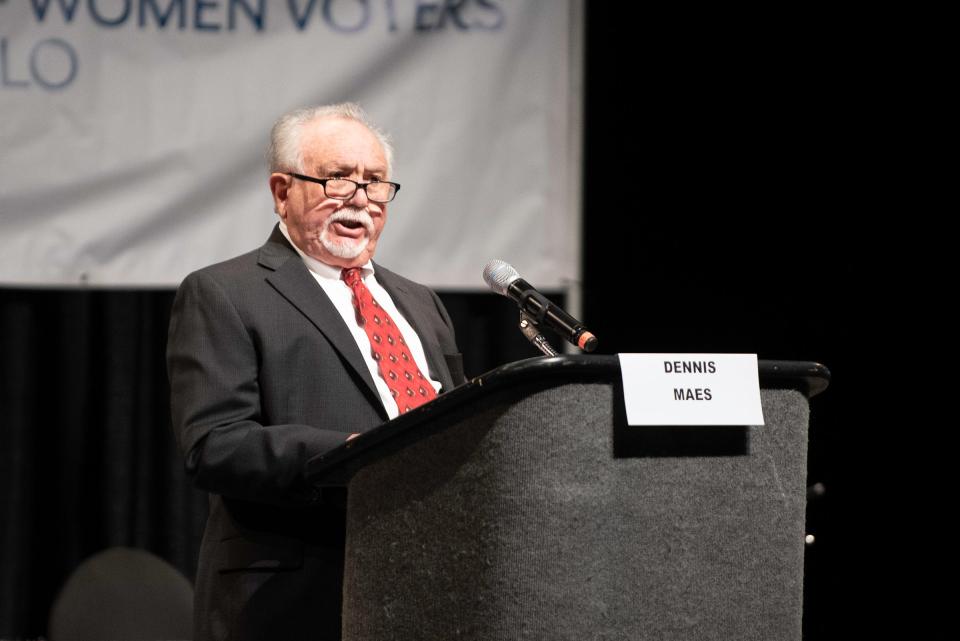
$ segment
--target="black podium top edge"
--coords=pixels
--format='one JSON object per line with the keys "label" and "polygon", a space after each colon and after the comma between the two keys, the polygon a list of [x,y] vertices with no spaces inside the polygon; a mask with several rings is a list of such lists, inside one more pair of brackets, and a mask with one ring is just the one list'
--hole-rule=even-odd
{"label": "black podium top edge", "polygon": [[[602,377],[620,377],[619,357],[615,355],[576,355],[531,358],[507,364],[474,378],[471,383],[504,385],[519,382],[528,377],[540,379],[544,376],[558,376],[573,375],[604,378]],[[824,391],[829,384],[830,372],[824,365],[813,362],[770,360],[758,360],[758,368],[761,388],[770,389],[788,388],[800,391],[810,398]]]}
{"label": "black podium top edge", "polygon": [[[368,463],[401,449],[441,429],[444,423],[440,418],[466,406],[472,402],[495,391],[534,382],[542,384],[552,379],[563,379],[569,382],[599,382],[620,380],[619,358],[615,355],[576,355],[531,358],[506,364],[479,376],[423,405],[310,460],[307,467],[307,477],[316,485],[345,485],[354,473]],[[793,389],[811,398],[827,388],[831,374],[825,366],[815,362],[759,360],[758,366],[761,389]]]}

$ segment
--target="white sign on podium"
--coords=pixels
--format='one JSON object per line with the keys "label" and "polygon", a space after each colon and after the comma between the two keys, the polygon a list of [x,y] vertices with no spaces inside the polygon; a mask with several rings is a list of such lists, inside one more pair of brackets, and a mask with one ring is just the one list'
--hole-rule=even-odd
{"label": "white sign on podium", "polygon": [[628,425],[641,425],[764,425],[761,405],[757,359],[756,354],[619,354]]}

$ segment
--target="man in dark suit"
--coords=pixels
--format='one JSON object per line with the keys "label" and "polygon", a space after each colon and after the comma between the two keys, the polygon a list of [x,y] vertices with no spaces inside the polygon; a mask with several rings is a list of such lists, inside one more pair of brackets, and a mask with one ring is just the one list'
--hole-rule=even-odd
{"label": "man in dark suit", "polygon": [[[188,471],[198,486],[210,492],[210,512],[201,549],[196,588],[195,639],[265,639],[285,641],[339,639],[344,527],[344,494],[311,487],[305,472],[308,460],[464,381],[450,318],[434,292],[371,262],[397,184],[388,181],[392,154],[388,141],[354,104],[295,111],[280,119],[272,131],[269,182],[280,223],[259,250],[190,274],[179,288],[172,312],[168,348],[173,423]],[[388,344],[399,351],[382,351]]]}

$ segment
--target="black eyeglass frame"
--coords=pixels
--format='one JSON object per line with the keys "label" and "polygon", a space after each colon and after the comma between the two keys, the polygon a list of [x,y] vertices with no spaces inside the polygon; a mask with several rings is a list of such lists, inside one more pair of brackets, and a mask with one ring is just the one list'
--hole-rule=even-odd
{"label": "black eyeglass frame", "polygon": [[[349,200],[355,196],[357,190],[362,188],[370,201],[380,204],[385,204],[390,202],[395,198],[401,187],[399,183],[388,181],[372,181],[364,183],[358,182],[351,179],[340,177],[318,178],[291,172],[284,172],[289,176],[302,180],[316,183],[322,185],[326,197],[341,200]],[[354,191],[348,196],[333,196],[328,194],[326,190],[326,183],[333,180],[337,180],[349,182],[355,185]],[[371,184],[387,184],[392,185],[394,189],[393,194],[390,199],[385,201],[372,198],[365,188]]]}

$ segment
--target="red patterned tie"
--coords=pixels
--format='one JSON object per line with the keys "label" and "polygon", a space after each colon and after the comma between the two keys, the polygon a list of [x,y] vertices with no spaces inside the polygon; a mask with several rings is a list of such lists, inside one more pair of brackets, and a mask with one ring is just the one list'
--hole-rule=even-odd
{"label": "red patterned tie", "polygon": [[372,356],[378,364],[379,371],[391,392],[400,413],[404,413],[435,398],[436,393],[432,385],[424,376],[416,364],[400,331],[386,311],[376,301],[362,280],[360,268],[342,269],[342,278],[354,293],[353,301],[357,314],[357,321],[364,329],[370,341]]}

